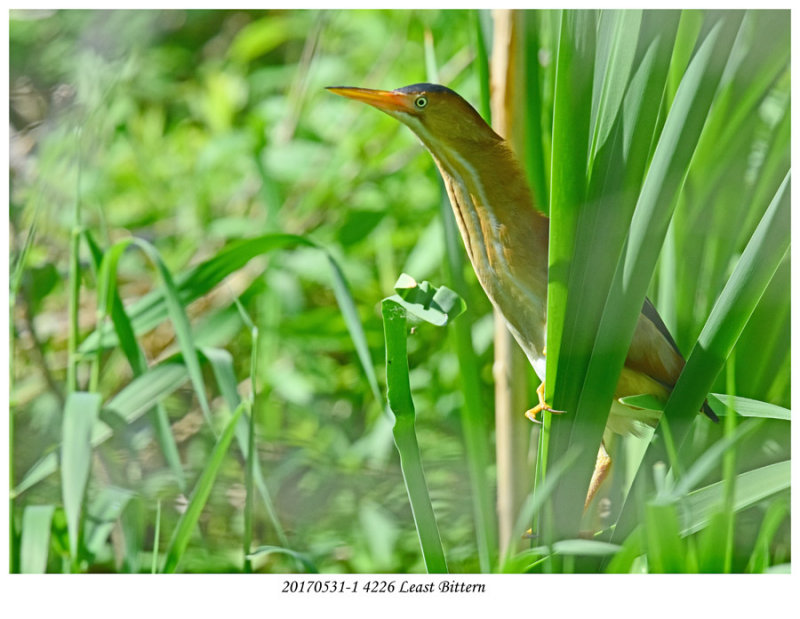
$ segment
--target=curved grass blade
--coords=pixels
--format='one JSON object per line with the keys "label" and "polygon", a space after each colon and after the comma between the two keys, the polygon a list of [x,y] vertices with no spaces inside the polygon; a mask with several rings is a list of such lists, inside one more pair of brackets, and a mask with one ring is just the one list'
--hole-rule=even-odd
{"label": "curved grass blade", "polygon": [[[253,258],[276,250],[309,247],[324,251],[331,266],[332,286],[359,359],[373,394],[382,405],[375,369],[370,357],[368,344],[346,279],[338,263],[322,246],[303,236],[280,233],[272,233],[252,238],[235,241],[225,246],[213,257],[175,277],[176,298],[183,307],[207,293],[229,275],[245,266]],[[155,327],[169,315],[166,299],[160,291],[152,291],[127,309],[133,329],[136,334],[145,332]],[[101,343],[106,346],[116,345],[117,341],[108,324],[86,337],[79,350],[84,355],[94,352]]]}
{"label": "curved grass blade", "polygon": [[390,297],[382,302],[386,348],[386,370],[389,406],[395,417],[393,431],[396,446],[400,455],[401,467],[426,567],[428,573],[447,573],[447,566],[435,517],[426,483],[415,431],[415,413],[409,382],[406,335],[407,321],[405,308]]}
{"label": "curved grass blade", "polygon": [[[276,249],[299,247],[314,247],[313,243],[304,237],[288,234],[268,234],[250,239],[235,241],[225,246],[213,257],[179,275],[175,279],[180,300],[185,306],[207,293],[231,273],[242,268],[253,258]],[[134,329],[137,334],[151,330],[166,318],[168,314],[163,294],[156,290],[149,293],[127,309]],[[100,343],[100,333],[96,331],[86,337],[80,348],[81,353],[88,354],[94,351]],[[103,343],[107,346],[116,345],[110,326],[104,326]]]}
{"label": "curved grass blade", "polygon": [[[117,243],[104,255],[88,230],[83,233],[93,258],[98,276],[98,306],[97,325],[103,325],[111,304],[110,313],[112,322],[121,349],[131,367],[134,377],[140,376],[146,372],[148,367],[146,358],[139,344],[120,296],[116,288],[117,268],[119,259],[128,245],[123,243]],[[177,447],[170,427],[168,415],[159,401],[151,411],[152,422],[156,430],[156,435],[163,454],[178,483],[179,488],[184,492],[186,482]],[[100,354],[100,346],[92,371],[92,384],[96,387],[99,378]],[[98,332],[102,336],[103,332],[101,328]]]}
{"label": "curved grass blade", "polygon": [[91,437],[100,410],[101,398],[99,394],[83,392],[73,392],[68,395],[65,407],[62,428],[61,475],[62,497],[67,524],[71,559],[75,568],[77,565],[82,528],[81,516],[91,463],[92,451]]}
{"label": "curved grass blade", "polygon": [[332,279],[332,288],[360,362],[375,400],[383,408],[383,402],[375,370],[361,321],[358,315],[354,300],[347,281],[341,268],[333,256],[324,250],[330,266]]}
{"label": "curved grass blade", "polygon": [[155,265],[161,277],[164,288],[163,297],[167,312],[173,324],[175,333],[188,373],[207,423],[212,426],[211,412],[205,391],[205,387],[201,369],[188,318],[172,276],[155,247],[147,241],[137,238],[119,242],[133,243],[143,250],[148,257]]}
{"label": "curved grass blade", "polygon": [[405,309],[407,313],[418,319],[437,326],[443,326],[465,311],[466,307],[465,303],[455,292],[444,286],[437,287],[426,281],[418,283],[410,276],[404,273],[399,278],[395,285],[396,294],[391,297],[392,301]]}
{"label": "curved grass blade", "polygon": [[275,546],[260,546],[247,555],[247,558],[251,560],[260,556],[275,554],[283,554],[292,558],[304,567],[308,573],[319,573],[318,569],[311,559],[306,555],[286,548]]}
{"label": "curved grass blade", "polygon": [[753,433],[761,426],[761,420],[750,420],[740,425],[730,436],[725,436],[705,451],[680,479],[673,490],[673,496],[680,497],[687,494],[702,480],[709,474],[728,451]]}
{"label": "curved grass blade", "polygon": [[165,562],[162,573],[174,573],[188,545],[189,540],[207,500],[221,465],[227,452],[238,422],[246,406],[244,401],[234,412],[219,437],[210,456],[208,463],[201,474],[192,493],[186,510],[180,518],[166,551]]}

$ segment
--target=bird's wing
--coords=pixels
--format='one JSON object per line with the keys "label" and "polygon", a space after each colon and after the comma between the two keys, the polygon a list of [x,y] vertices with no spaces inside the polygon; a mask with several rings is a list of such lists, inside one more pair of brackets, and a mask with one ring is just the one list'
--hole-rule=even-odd
{"label": "bird's wing", "polygon": [[625,362],[626,367],[643,373],[669,387],[674,385],[684,365],[684,360],[675,342],[657,311],[649,299],[646,298],[638,320],[632,344]]}
{"label": "bird's wing", "polygon": [[[638,320],[632,344],[625,362],[626,367],[645,374],[670,388],[674,386],[685,362],[672,336],[651,301],[646,297]],[[706,400],[702,407],[702,412],[715,422],[719,420]]]}

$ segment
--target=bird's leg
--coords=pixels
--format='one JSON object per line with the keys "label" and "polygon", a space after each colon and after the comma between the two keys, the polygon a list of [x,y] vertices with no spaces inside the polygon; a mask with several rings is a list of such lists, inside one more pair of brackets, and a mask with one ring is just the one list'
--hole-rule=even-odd
{"label": "bird's leg", "polygon": [[545,384],[543,381],[536,391],[538,398],[538,405],[526,411],[525,416],[532,421],[536,423],[542,423],[537,419],[537,415],[542,411],[546,411],[555,414],[562,414],[564,411],[553,409],[550,405],[546,403],[544,395]]}
{"label": "bird's leg", "polygon": [[602,441],[598,453],[594,470],[587,495],[585,500],[584,511],[587,509],[598,490],[600,486],[606,478],[610,470],[612,462],[603,442]]}

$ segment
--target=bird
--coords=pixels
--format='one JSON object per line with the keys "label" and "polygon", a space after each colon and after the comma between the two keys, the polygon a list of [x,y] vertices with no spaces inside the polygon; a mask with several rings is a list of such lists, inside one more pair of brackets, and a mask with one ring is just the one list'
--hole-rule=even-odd
{"label": "bird", "polygon": [[[544,410],[557,415],[565,413],[549,406],[544,397],[549,218],[535,208],[530,187],[522,167],[508,142],[496,133],[464,98],[446,86],[428,83],[419,83],[389,91],[347,86],[326,87],[332,93],[370,105],[398,120],[413,132],[432,156],[443,180],[467,254],[483,290],[501,315],[541,381],[537,390],[538,404],[524,414],[534,422]],[[641,436],[658,422],[660,411],[626,405],[619,400],[628,396],[648,394],[665,403],[686,362],[651,300],[645,299],[615,392],[584,506],[588,507],[610,469],[611,463],[605,444],[612,434]],[[705,402],[702,412],[715,422],[719,419]]]}

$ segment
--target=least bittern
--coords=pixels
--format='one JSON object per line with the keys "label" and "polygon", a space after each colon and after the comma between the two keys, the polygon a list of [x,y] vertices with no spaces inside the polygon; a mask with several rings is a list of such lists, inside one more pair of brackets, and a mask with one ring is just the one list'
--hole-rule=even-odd
{"label": "least bittern", "polygon": [[[527,356],[540,380],[545,379],[545,349],[549,219],[534,208],[528,182],[520,164],[506,141],[494,132],[471,105],[455,92],[441,85],[423,83],[388,91],[349,87],[328,87],[334,93],[369,104],[397,119],[413,131],[432,155],[443,179],[467,253],[480,283],[491,301],[504,317],[509,329]],[[684,360],[668,330],[650,300],[645,300],[614,396],[604,435],[606,441],[609,433],[640,435],[645,426],[655,426],[661,413],[623,405],[619,398],[648,393],[662,401],[666,400],[684,365]],[[586,500],[587,507],[609,469],[610,460],[602,444]],[[525,414],[534,421],[541,410],[558,413],[545,403],[543,383],[538,390],[539,404]],[[704,404],[703,412],[716,421],[716,415]]]}

